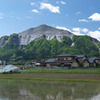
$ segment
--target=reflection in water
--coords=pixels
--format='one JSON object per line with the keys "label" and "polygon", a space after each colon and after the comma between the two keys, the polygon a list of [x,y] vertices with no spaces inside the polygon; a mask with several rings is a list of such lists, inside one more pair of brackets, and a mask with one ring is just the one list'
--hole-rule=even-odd
{"label": "reflection in water", "polygon": [[0,100],[100,100],[100,84],[92,84],[76,83],[45,83],[29,81],[22,81],[6,80],[0,80]]}
{"label": "reflection in water", "polygon": [[91,100],[100,100],[100,94],[97,95],[90,99]]}

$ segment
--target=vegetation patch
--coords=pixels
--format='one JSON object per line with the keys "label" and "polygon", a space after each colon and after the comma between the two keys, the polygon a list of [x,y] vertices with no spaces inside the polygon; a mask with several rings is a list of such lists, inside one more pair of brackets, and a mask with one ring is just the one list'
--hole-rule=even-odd
{"label": "vegetation patch", "polygon": [[30,69],[22,70],[21,73],[68,73],[81,74],[100,74],[100,68],[83,68],[79,69]]}
{"label": "vegetation patch", "polygon": [[[72,39],[66,36],[63,36],[62,41],[63,42],[59,42],[57,39],[47,40],[44,36],[39,39],[36,41],[32,41],[25,46],[23,46],[19,45],[19,43],[18,34],[12,34],[9,38],[8,42],[2,47],[0,49],[0,59],[3,60],[8,61],[8,59],[11,61],[15,62],[20,61],[34,60],[38,60],[42,59],[42,60],[54,57],[55,55],[67,53],[70,54],[83,54],[88,56],[90,57],[95,55],[93,54],[98,54],[99,52],[99,51],[97,47],[93,42],[91,37],[87,36],[73,36],[73,38]],[[71,44],[74,43],[74,45]]]}

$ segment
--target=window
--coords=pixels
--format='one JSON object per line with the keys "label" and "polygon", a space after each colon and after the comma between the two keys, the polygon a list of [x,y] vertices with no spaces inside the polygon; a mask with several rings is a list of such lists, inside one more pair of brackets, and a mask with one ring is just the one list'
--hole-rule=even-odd
{"label": "window", "polygon": [[64,58],[58,58],[59,61],[64,60]]}

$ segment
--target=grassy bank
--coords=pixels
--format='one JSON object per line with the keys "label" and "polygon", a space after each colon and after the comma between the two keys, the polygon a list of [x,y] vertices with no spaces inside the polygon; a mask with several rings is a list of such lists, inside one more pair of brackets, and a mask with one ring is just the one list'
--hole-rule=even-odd
{"label": "grassy bank", "polygon": [[22,70],[21,73],[68,73],[81,74],[100,74],[100,68],[84,68],[80,69],[30,69]]}

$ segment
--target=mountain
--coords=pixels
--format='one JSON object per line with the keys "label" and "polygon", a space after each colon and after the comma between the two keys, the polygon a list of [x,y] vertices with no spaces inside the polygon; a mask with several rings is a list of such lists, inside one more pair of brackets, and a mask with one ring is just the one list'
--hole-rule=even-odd
{"label": "mountain", "polygon": [[45,36],[47,40],[56,39],[59,41],[62,41],[62,37],[65,36],[71,37],[75,35],[70,32],[66,30],[63,30],[51,27],[52,26],[42,25],[41,25],[35,28],[31,28],[23,32],[19,33],[20,46],[21,45],[25,45],[29,43],[29,42],[33,40],[37,40],[43,36],[44,35]]}
{"label": "mountain", "polygon": [[[71,38],[76,35],[74,35],[74,34],[66,30],[59,29],[51,27],[52,26],[44,25],[45,24],[41,25],[35,28],[31,28],[22,32],[21,32],[17,34],[12,34],[9,36],[4,36],[0,38],[0,47],[2,47],[10,40],[12,44],[15,44],[25,46],[29,43],[34,40],[35,41],[39,39],[43,36],[48,40],[55,39],[57,39],[60,43],[62,41],[62,37],[65,36],[67,36]],[[93,38],[91,38],[94,43],[99,43],[99,41],[97,39]]]}
{"label": "mountain", "polygon": [[66,30],[63,30],[51,27],[52,26],[44,25],[45,24],[41,25],[35,28],[31,28],[22,32],[19,33],[15,35],[12,34],[11,36],[6,36],[1,37],[0,42],[0,47],[2,47],[9,41],[10,37],[12,37],[12,43],[16,43],[18,45],[26,45],[30,42],[34,40],[35,40],[35,41],[39,39],[43,36],[45,36],[47,40],[56,39],[61,42],[62,41],[62,37],[65,36],[71,37],[71,39],[73,35],[74,37],[74,34]]}
{"label": "mountain", "polygon": [[0,38],[0,59],[3,60],[17,61],[22,60],[42,59],[51,58],[49,57],[54,57],[56,55],[65,53],[76,54],[84,54],[90,57],[94,55],[95,53],[98,56],[100,56],[99,54],[100,50],[100,42],[96,39],[89,36],[83,35],[85,36],[77,36],[70,32],[66,30],[57,29],[50,26],[45,25],[41,25],[35,28],[31,28],[18,34],[16,34],[14,33],[9,36],[4,36]]}

